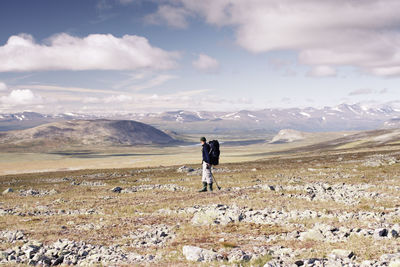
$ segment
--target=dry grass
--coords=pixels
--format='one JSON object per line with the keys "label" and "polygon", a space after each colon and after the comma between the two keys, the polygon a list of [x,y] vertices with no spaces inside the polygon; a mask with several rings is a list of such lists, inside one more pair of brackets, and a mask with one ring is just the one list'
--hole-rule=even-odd
{"label": "dry grass", "polygon": [[[296,227],[284,227],[280,225],[263,225],[240,222],[226,225],[194,226],[190,224],[191,214],[176,214],[164,215],[156,212],[161,209],[177,210],[197,205],[225,204],[256,209],[273,208],[289,210],[302,210],[307,209],[326,212],[363,211],[372,211],[376,212],[400,206],[395,197],[399,197],[400,193],[391,187],[400,186],[400,171],[397,165],[378,167],[364,167],[360,161],[377,152],[371,151],[354,152],[290,155],[248,162],[225,163],[220,166],[232,171],[215,174],[219,184],[224,188],[240,187],[240,190],[226,190],[203,193],[196,192],[201,186],[199,177],[176,172],[177,165],[170,167],[128,168],[67,171],[10,175],[0,177],[0,191],[12,186],[16,192],[1,196],[0,208],[7,209],[12,208],[24,213],[37,210],[42,206],[46,206],[48,211],[93,209],[100,214],[19,216],[13,215],[0,216],[0,229],[23,230],[29,238],[49,243],[61,238],[86,241],[97,245],[124,244],[126,234],[134,231],[145,225],[164,224],[176,227],[176,238],[165,247],[159,248],[150,247],[138,250],[142,253],[156,251],[163,254],[167,264],[184,267],[187,263],[181,252],[182,245],[194,245],[213,250],[238,248],[251,250],[255,246],[265,246],[280,245],[294,249],[313,248],[312,252],[305,253],[299,257],[318,257],[327,255],[333,248],[351,248],[360,259],[376,259],[382,254],[394,251],[400,244],[398,240],[373,240],[366,238],[350,238],[346,243],[332,243],[294,240],[288,241],[276,241],[268,244],[255,240],[251,237],[285,233],[296,230]],[[370,190],[393,196],[383,203],[370,199],[364,199],[357,205],[349,206],[331,201],[309,201],[302,199],[288,198],[287,195],[300,193],[296,191],[266,191],[248,188],[256,184],[289,185],[298,185],[321,181],[329,183],[368,184],[377,186]],[[189,189],[189,191],[179,191],[151,190],[117,195],[109,190],[116,185],[124,188],[146,184],[176,184]],[[368,222],[350,221],[340,222],[336,219],[318,219],[290,221],[310,228],[318,221],[336,226],[355,227],[368,226]],[[42,196],[20,196],[18,191],[30,188],[44,190],[56,189],[59,194]],[[52,180],[67,177],[79,182],[86,181],[107,183],[105,186],[81,186],[71,185],[71,181]],[[240,265],[260,266],[271,259],[270,255]],[[83,227],[91,224],[98,225],[98,230]],[[0,249],[6,249],[8,244],[1,244]],[[186,154],[183,159],[193,162]],[[390,223],[400,223],[397,218]],[[394,150],[380,153],[389,153],[398,152]]]}

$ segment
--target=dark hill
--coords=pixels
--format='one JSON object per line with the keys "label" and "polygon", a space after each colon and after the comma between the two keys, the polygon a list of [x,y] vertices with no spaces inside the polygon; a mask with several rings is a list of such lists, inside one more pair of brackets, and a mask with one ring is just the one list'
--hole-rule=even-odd
{"label": "dark hill", "polygon": [[131,120],[72,120],[45,124],[29,129],[4,132],[0,134],[0,146],[36,146],[38,145],[46,147],[64,147],[69,145],[74,146],[118,146],[141,145],[161,145],[173,143],[175,140],[167,134],[149,125]]}

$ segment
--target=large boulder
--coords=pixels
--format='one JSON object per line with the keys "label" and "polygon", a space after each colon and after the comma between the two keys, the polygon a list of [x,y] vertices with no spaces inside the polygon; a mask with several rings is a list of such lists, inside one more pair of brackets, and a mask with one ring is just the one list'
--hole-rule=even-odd
{"label": "large boulder", "polygon": [[325,237],[319,229],[311,229],[309,230],[301,233],[299,239],[303,241],[307,240],[322,241],[323,241]]}
{"label": "large boulder", "polygon": [[177,172],[182,173],[186,173],[193,172],[194,170],[193,168],[189,167],[188,167],[184,165],[184,166],[179,167],[177,170]]}
{"label": "large boulder", "polygon": [[354,253],[350,250],[342,249],[334,249],[333,251],[332,249],[331,255],[332,257],[345,258],[352,258],[354,257]]}
{"label": "large boulder", "polygon": [[225,225],[229,223],[241,221],[243,217],[241,210],[237,207],[227,207],[229,206],[219,204],[219,205],[212,206],[198,212],[194,215],[191,221],[193,225],[201,226],[205,225],[218,224]]}
{"label": "large boulder", "polygon": [[15,191],[11,188],[8,188],[1,193],[4,195]]}
{"label": "large boulder", "polygon": [[183,247],[183,253],[187,260],[197,262],[208,261],[212,261],[217,259],[217,253],[210,250],[209,250],[194,246],[187,245]]}

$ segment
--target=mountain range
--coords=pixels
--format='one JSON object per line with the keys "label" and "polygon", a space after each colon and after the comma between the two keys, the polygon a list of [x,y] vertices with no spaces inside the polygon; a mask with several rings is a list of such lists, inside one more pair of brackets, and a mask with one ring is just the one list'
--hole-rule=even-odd
{"label": "mountain range", "polygon": [[342,104],[334,107],[312,108],[314,107],[277,109],[247,110],[241,110],[236,112],[192,111],[181,110],[156,113],[137,113],[106,115],[98,115],[67,113],[52,115],[28,112],[0,115],[0,131],[5,131],[17,129],[25,129],[46,123],[77,119],[82,120],[100,119],[123,120],[134,120],[149,124],[163,130],[175,131],[182,134],[199,133],[233,133],[237,132],[270,133],[276,133],[282,129],[291,129],[310,132],[331,131],[368,130],[382,128],[395,128],[400,126],[400,109],[387,105],[376,107],[367,107],[360,104]]}

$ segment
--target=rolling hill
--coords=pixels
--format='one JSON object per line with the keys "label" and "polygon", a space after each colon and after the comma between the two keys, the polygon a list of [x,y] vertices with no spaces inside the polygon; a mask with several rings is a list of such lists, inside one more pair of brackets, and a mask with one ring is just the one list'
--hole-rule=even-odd
{"label": "rolling hill", "polygon": [[81,147],[92,146],[120,146],[143,145],[163,145],[177,142],[167,134],[147,124],[129,120],[108,120],[102,119],[100,120],[77,120],[48,123],[28,129],[11,131],[0,133],[0,147],[26,147],[39,146],[49,148],[61,148],[67,146],[77,146]]}
{"label": "rolling hill", "polygon": [[380,130],[362,131],[352,134],[345,134],[343,137],[321,142],[317,142],[314,144],[295,149],[291,152],[308,151],[331,151],[346,150],[369,149],[374,149],[376,148],[383,149],[386,147],[391,147],[400,146],[400,129],[378,129]]}

